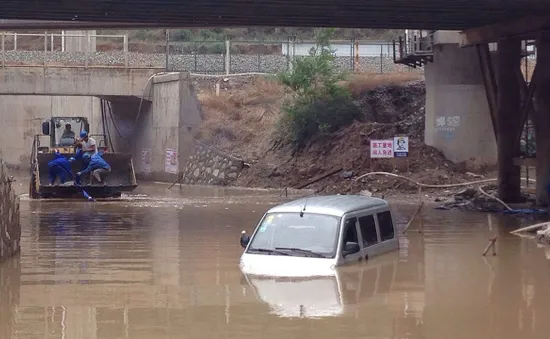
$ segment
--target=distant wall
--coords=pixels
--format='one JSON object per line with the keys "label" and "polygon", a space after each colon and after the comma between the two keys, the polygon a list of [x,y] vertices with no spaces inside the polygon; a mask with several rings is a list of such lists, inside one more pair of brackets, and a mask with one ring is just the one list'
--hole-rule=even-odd
{"label": "distant wall", "polygon": [[206,145],[196,140],[193,151],[189,158],[183,174],[183,184],[228,185],[236,179],[242,170],[244,165],[243,161],[226,154],[212,147]]}
{"label": "distant wall", "polygon": [[[30,157],[34,136],[41,133],[41,122],[54,116],[85,116],[89,118],[91,133],[100,133],[101,121],[99,99],[90,97],[13,96],[0,96],[0,151],[3,159],[9,168],[27,170],[30,165]],[[44,143],[49,142],[49,137],[45,136],[39,138]]]}
{"label": "distant wall", "polygon": [[13,190],[8,171],[4,163],[0,159],[0,262],[10,257],[19,252],[20,246],[21,229],[20,226],[19,199]]}

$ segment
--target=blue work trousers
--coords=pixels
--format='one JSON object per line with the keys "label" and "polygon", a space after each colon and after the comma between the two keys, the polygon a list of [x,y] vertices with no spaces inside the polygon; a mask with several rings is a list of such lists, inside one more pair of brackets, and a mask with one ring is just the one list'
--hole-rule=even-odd
{"label": "blue work trousers", "polygon": [[48,165],[49,176],[50,184],[54,184],[58,176],[60,179],[60,183],[63,184],[67,181],[67,178],[72,179],[72,174],[68,173],[66,169],[61,166],[54,164],[52,165]]}

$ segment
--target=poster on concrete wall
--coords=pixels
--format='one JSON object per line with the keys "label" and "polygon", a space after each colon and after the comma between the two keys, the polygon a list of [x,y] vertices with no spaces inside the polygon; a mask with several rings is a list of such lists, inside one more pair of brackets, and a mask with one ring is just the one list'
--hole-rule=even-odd
{"label": "poster on concrete wall", "polygon": [[370,158],[393,158],[394,156],[393,151],[394,147],[392,138],[385,140],[370,140]]}
{"label": "poster on concrete wall", "polygon": [[151,167],[152,161],[151,150],[149,149],[142,149],[141,152],[141,169],[143,173],[151,173]]}
{"label": "poster on concrete wall", "polygon": [[395,136],[393,142],[393,150],[395,157],[407,157],[409,152],[409,138],[406,136]]}
{"label": "poster on concrete wall", "polygon": [[165,154],[165,172],[175,174],[179,173],[178,172],[177,150],[172,149],[166,149]]}

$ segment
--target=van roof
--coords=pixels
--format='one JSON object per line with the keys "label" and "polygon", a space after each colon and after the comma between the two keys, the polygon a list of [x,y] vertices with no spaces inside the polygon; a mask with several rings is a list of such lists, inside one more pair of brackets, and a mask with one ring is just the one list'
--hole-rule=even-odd
{"label": "van roof", "polygon": [[351,195],[332,195],[328,196],[322,196],[306,197],[279,205],[272,208],[267,213],[277,213],[300,212],[304,206],[306,206],[305,213],[325,214],[340,217],[347,213],[359,210],[384,206],[388,206],[388,203],[382,199],[363,196]]}

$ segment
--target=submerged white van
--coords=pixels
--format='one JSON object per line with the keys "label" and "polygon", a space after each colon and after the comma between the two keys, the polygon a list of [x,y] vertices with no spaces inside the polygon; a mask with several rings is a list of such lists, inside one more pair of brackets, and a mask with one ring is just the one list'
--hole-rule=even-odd
{"label": "submerged white van", "polygon": [[346,264],[366,260],[380,254],[398,249],[398,236],[388,204],[385,200],[369,197],[345,195],[334,195],[303,198],[271,208],[263,217],[250,238],[244,231],[241,237],[241,244],[245,249],[240,260],[240,266],[243,273],[254,275],[296,277],[326,276],[333,275],[336,267]]}

